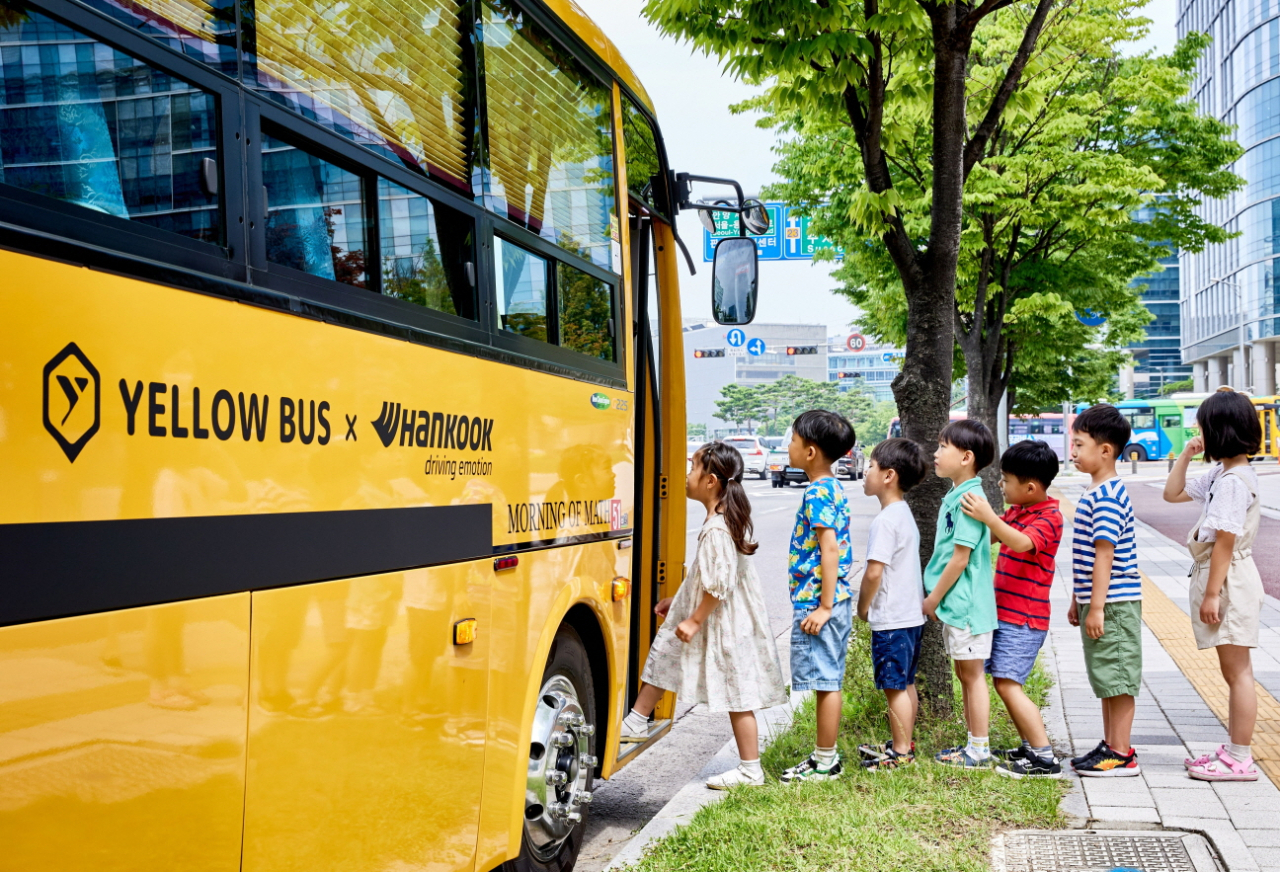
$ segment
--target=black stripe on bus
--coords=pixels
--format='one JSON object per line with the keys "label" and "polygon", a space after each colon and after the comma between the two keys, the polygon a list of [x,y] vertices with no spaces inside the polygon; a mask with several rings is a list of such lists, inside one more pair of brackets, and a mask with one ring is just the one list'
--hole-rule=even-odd
{"label": "black stripe on bus", "polygon": [[492,506],[485,504],[436,507],[0,525],[0,626],[224,594],[449,563],[492,555]]}

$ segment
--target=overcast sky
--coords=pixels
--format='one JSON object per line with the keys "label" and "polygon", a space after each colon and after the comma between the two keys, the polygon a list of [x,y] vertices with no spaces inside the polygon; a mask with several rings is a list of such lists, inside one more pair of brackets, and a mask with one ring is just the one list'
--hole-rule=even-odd
{"label": "overcast sky", "polygon": [[[611,38],[637,74],[653,100],[673,170],[736,178],[750,195],[775,180],[774,132],[755,127],[753,116],[733,115],[727,107],[752,96],[754,90],[722,74],[716,61],[658,34],[639,14],[644,0],[575,0]],[[763,322],[826,323],[831,333],[842,332],[857,315],[852,304],[830,292],[834,284],[826,265],[801,262],[762,262],[761,266],[760,299],[757,318]],[[681,215],[678,228],[694,256],[699,274],[691,277],[681,259],[683,311],[686,317],[710,317],[710,265],[701,263],[702,229],[693,213]],[[1176,0],[1151,0],[1144,14],[1153,21],[1150,38],[1134,48],[1168,51],[1175,42]]]}

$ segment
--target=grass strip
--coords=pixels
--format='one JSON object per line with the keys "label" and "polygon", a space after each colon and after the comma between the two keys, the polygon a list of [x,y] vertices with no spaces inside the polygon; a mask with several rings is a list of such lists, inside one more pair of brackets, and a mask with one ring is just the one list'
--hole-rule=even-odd
{"label": "grass strip", "polygon": [[[1048,828],[1062,825],[1058,807],[1065,785],[1056,781],[1004,778],[989,770],[963,771],[934,764],[932,752],[967,740],[957,687],[955,715],[945,719],[922,718],[915,731],[920,763],[892,772],[867,772],[858,768],[856,746],[863,741],[885,741],[889,736],[884,695],[873,687],[869,630],[859,621],[849,650],[839,745],[847,765],[845,777],[832,782],[784,785],[776,781],[782,770],[806,757],[814,748],[815,724],[812,700],[800,709],[791,727],[772,741],[762,760],[770,781],[762,788],[734,788],[722,802],[703,807],[690,823],[656,844],[634,868],[640,872],[670,872],[695,869],[701,872],[750,872],[754,870],[845,870],[863,872],[904,869],[955,872],[986,870],[992,833],[1005,828]],[[992,690],[992,747],[1016,746],[1019,738],[998,698]],[[1026,688],[1030,697],[1043,707],[1051,681],[1038,664]]]}

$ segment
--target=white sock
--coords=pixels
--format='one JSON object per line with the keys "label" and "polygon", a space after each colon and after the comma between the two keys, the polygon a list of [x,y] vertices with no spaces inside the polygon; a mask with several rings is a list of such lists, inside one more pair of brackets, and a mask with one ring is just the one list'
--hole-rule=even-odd
{"label": "white sock", "polygon": [[1252,757],[1250,745],[1239,745],[1227,742],[1226,747],[1228,752],[1232,758],[1241,763],[1247,763]]}
{"label": "white sock", "polygon": [[819,748],[815,748],[814,757],[821,769],[828,769],[836,763],[837,755],[837,750],[835,747],[829,748]]}
{"label": "white sock", "polygon": [[762,765],[759,758],[752,760],[741,760],[739,768],[745,773],[754,778],[763,777],[763,772]]}
{"label": "white sock", "polygon": [[639,713],[632,709],[624,719],[624,725],[633,733],[647,732],[648,728],[648,717]]}
{"label": "white sock", "polygon": [[967,749],[972,757],[979,759],[990,756],[989,736],[977,737],[968,732],[968,740]]}
{"label": "white sock", "polygon": [[1028,742],[1026,743],[1029,750],[1042,759],[1048,759],[1054,757],[1052,745],[1042,746],[1044,747],[1030,746]]}

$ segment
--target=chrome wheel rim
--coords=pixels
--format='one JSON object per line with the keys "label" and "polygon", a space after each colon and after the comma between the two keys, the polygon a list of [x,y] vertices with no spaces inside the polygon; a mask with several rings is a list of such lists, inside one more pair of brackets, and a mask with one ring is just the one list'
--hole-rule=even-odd
{"label": "chrome wheel rim", "polygon": [[547,680],[540,691],[530,739],[524,818],[526,840],[532,852],[542,861],[554,857],[575,826],[581,821],[592,795],[588,789],[597,760],[592,754],[594,725],[588,723],[576,689],[566,676],[556,675]]}

